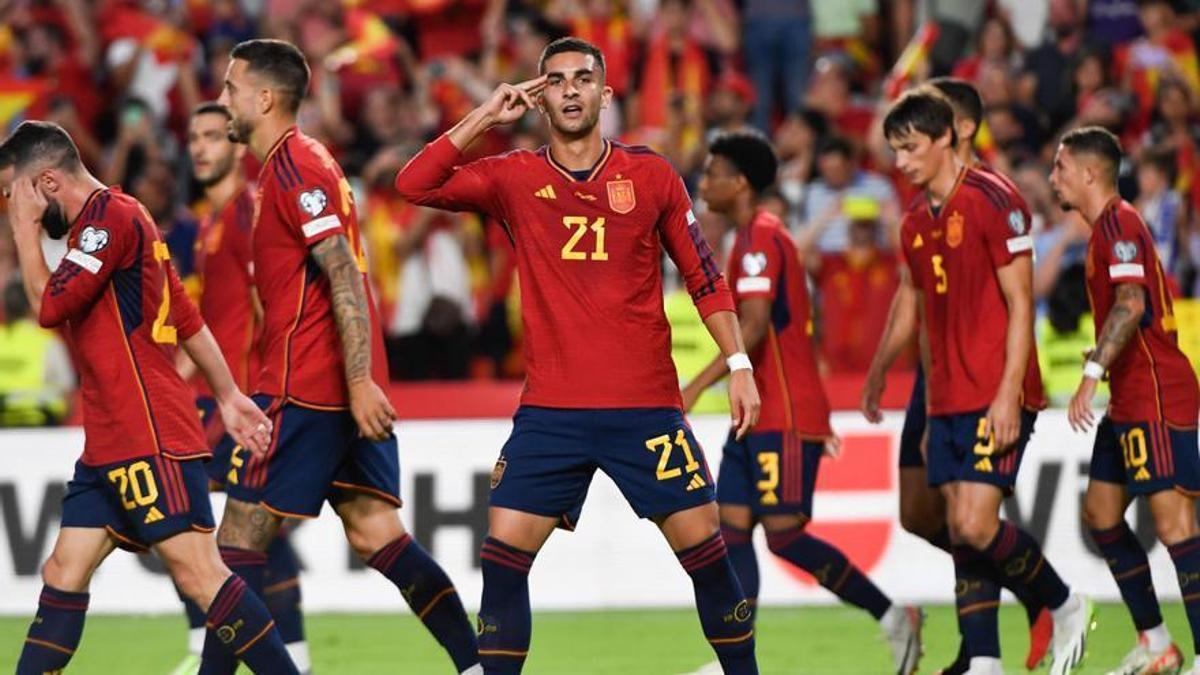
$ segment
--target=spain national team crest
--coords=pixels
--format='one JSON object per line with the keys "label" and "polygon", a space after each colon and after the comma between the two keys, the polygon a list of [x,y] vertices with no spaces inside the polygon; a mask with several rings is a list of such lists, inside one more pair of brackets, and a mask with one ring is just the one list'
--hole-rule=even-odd
{"label": "spain national team crest", "polygon": [[632,180],[628,179],[608,181],[606,185],[610,208],[618,214],[627,214],[635,208],[636,204],[636,197]]}
{"label": "spain national team crest", "polygon": [[964,218],[960,212],[954,211],[949,217],[947,222],[946,237],[946,242],[949,247],[956,248],[962,243],[964,234]]}

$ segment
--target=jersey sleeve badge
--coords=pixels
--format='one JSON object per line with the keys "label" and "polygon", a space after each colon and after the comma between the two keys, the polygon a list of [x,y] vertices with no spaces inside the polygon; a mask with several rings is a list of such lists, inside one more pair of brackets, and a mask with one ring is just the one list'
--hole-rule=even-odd
{"label": "jersey sleeve badge", "polygon": [[324,212],[328,204],[328,198],[324,191],[320,188],[314,188],[314,189],[300,193],[298,199],[300,208],[306,213],[313,217],[317,216]]}
{"label": "jersey sleeve badge", "polygon": [[89,254],[95,253],[105,248],[109,242],[110,236],[107,230],[89,225],[82,230],[79,236],[79,247],[82,252]]}

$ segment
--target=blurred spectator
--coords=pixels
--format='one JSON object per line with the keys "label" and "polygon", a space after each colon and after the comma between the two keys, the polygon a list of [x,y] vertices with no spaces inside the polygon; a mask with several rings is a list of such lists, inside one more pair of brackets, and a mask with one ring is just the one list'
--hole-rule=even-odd
{"label": "blurred spectator", "polygon": [[1183,264],[1180,248],[1186,223],[1187,207],[1184,198],[1174,189],[1176,168],[1174,155],[1169,151],[1154,149],[1144,152],[1138,163],[1136,175],[1138,195],[1135,205],[1153,236],[1158,256],[1168,277],[1168,285],[1173,295],[1178,296],[1181,290],[1180,275]]}
{"label": "blurred spectator", "polygon": [[1032,110],[1036,110],[1041,117],[1041,127],[1048,132],[1042,138],[1048,137],[1051,131],[1059,128],[1077,113],[1072,95],[1071,66],[1078,57],[1085,43],[1083,18],[1075,0],[1050,0],[1049,11],[1049,32],[1044,42],[1026,56],[1020,88],[1020,100]]}
{"label": "blurred spectator", "polygon": [[67,398],[74,386],[74,377],[68,353],[63,344],[54,333],[40,327],[30,315],[30,308],[20,276],[15,274],[3,287],[4,320],[0,325],[0,427],[60,425],[67,413]]}
{"label": "blurred spectator", "polygon": [[752,115],[753,125],[765,132],[771,129],[773,116],[777,113],[775,91],[782,91],[782,111],[790,111],[798,108],[806,90],[812,44],[812,20],[808,0],[744,0],[742,35],[745,63],[758,95]]}
{"label": "blurred spectator", "polygon": [[177,198],[179,192],[173,167],[164,160],[156,158],[148,163],[131,183],[130,194],[140,201],[154,220],[169,250],[172,263],[181,279],[190,280],[194,273],[194,249],[199,227],[197,219],[188,212]]}
{"label": "blurred spectator", "polygon": [[[680,381],[681,388],[702,371],[720,352],[710,335],[685,287],[676,275],[674,287],[664,298],[664,311],[671,329],[671,352]],[[732,225],[721,215],[711,212],[704,212],[698,218],[701,234],[714,253],[719,269],[726,271],[726,257],[733,244],[726,241],[733,230]],[[714,413],[727,412],[729,408],[727,382],[723,381],[700,394],[693,411],[699,413]]]}
{"label": "blurred spectator", "polygon": [[1139,36],[1142,31],[1138,18],[1138,0],[1090,0],[1080,5],[1086,8],[1086,18],[1088,34],[1093,41],[1111,47],[1128,42]]}
{"label": "blurred spectator", "polygon": [[881,237],[896,231],[899,223],[899,207],[895,191],[890,182],[879,174],[858,168],[854,158],[854,148],[842,137],[829,137],[822,142],[817,151],[817,165],[819,178],[810,184],[804,204],[804,226],[796,239],[811,239],[816,242],[815,250],[825,253],[846,251],[850,244],[850,215],[858,209],[876,208],[883,226],[877,235]]}
{"label": "blurred spectator", "polygon": [[1079,383],[1079,371],[1085,353],[1094,347],[1095,331],[1085,284],[1085,265],[1080,261],[1066,267],[1058,276],[1047,300],[1048,312],[1037,320],[1035,330],[1038,346],[1038,357],[1047,396],[1053,406],[1066,406]]}
{"label": "blurred spectator", "polygon": [[1020,55],[1012,28],[1006,19],[1000,16],[994,16],[985,21],[977,35],[974,54],[957,63],[952,72],[953,76],[978,84],[982,65],[989,64],[1014,73],[1020,66]]}
{"label": "blurred spectator", "polygon": [[1065,212],[1053,194],[1047,182],[1049,167],[1036,161],[1031,161],[1019,166],[1013,177],[1031,212],[1031,229],[1034,240],[1034,267],[1033,290],[1038,316],[1044,316],[1048,310],[1047,299],[1057,284],[1063,270],[1083,262],[1086,256],[1087,242],[1091,235],[1091,229],[1077,211]]}
{"label": "blurred spectator", "polygon": [[806,191],[816,172],[816,153],[818,141],[828,134],[828,124],[822,114],[812,109],[801,109],[792,112],[783,120],[775,136],[776,151],[780,161],[777,185],[780,193],[787,203],[787,212],[781,217],[792,231],[797,231],[801,225],[802,211]]}
{"label": "blurred spectator", "polygon": [[1137,5],[1137,16],[1146,35],[1116,50],[1114,57],[1114,69],[1122,78],[1125,87],[1133,96],[1135,105],[1129,131],[1139,134],[1147,128],[1156,103],[1158,86],[1165,78],[1175,78],[1185,85],[1191,100],[1200,95],[1200,67],[1192,37],[1179,27],[1178,18],[1169,0],[1141,0]]}
{"label": "blurred spectator", "polygon": [[1200,164],[1200,122],[1197,118],[1195,107],[1185,85],[1177,79],[1169,78],[1159,84],[1154,118],[1146,138],[1145,144],[1172,150],[1176,159],[1176,188],[1181,194],[1189,195],[1191,211],[1200,211],[1200,179],[1197,175],[1197,168]]}
{"label": "blurred spectator", "polygon": [[1093,97],[1099,92],[1109,86],[1106,70],[1107,64],[1103,53],[1097,50],[1084,48],[1078,55],[1073,68],[1072,83],[1076,101],[1075,108],[1077,115],[1087,108]]}
{"label": "blurred spectator", "polygon": [[805,104],[823,115],[836,133],[855,140],[857,145],[866,137],[874,118],[874,110],[866,103],[853,95],[850,71],[854,65],[844,54],[825,55],[818,59],[813,69],[814,78]]}

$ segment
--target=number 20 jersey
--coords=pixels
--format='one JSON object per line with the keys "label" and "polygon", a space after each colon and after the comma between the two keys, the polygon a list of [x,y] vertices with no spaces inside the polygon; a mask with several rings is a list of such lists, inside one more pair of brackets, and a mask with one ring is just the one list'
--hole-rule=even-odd
{"label": "number 20 jersey", "polygon": [[[1022,198],[994,176],[970,167],[962,169],[954,188],[935,215],[924,193],[912,201],[901,223],[901,248],[914,285],[923,296],[931,359],[931,371],[927,376],[929,414],[942,416],[986,409],[997,394],[1005,365],[1008,311],[996,271],[1022,256],[1032,256],[1029,210]],[[1022,406],[1036,411],[1046,405],[1035,346],[1030,353],[1023,389]]]}
{"label": "number 20 jersey", "polygon": [[397,176],[396,187],[407,200],[435,208],[482,211],[503,223],[514,243],[519,271],[527,378],[522,404],[558,408],[639,408],[680,406],[679,382],[670,353],[670,331],[663,308],[662,255],[664,247],[679,268],[700,315],[734,308],[730,292],[708,245],[702,237],[682,181],[668,162],[647,149],[605,141],[599,162],[580,180],[556,162],[547,148],[506,153],[461,165],[463,156],[445,135],[421,151]]}

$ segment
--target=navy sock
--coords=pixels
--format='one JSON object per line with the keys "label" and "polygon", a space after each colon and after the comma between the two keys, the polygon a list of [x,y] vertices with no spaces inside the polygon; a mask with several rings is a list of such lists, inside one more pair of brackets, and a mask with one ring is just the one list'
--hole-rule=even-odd
{"label": "navy sock", "polygon": [[[260,601],[263,596],[264,579],[267,556],[265,553],[232,547],[219,546],[219,552],[226,565]],[[204,675],[233,675],[237,668],[237,657],[224,645],[219,642],[211,629],[206,633],[202,655],[202,664],[200,672]],[[205,624],[211,624],[211,606]]]}
{"label": "navy sock", "polygon": [[497,539],[487,536],[481,550],[481,563],[483,579],[483,589],[478,621],[479,661],[488,675],[520,673],[528,652],[531,636],[531,612],[529,599],[528,578],[535,554],[512,547]]}
{"label": "navy sock", "polygon": [[44,673],[61,671],[69,662],[81,639],[90,594],[62,591],[43,585],[36,616],[29,629],[16,669],[17,675],[40,675]]}
{"label": "navy sock", "polygon": [[210,670],[210,650],[216,646],[232,655],[235,660],[240,659],[257,675],[298,675],[298,671],[291,659],[268,611],[260,598],[249,589],[247,584],[237,575],[230,575],[218,591],[209,607],[207,622],[209,633],[206,641],[200,673],[205,674],[216,671]]}
{"label": "navy sock", "polygon": [[413,611],[448,653],[459,673],[479,663],[478,645],[475,634],[454,586],[443,570],[411,536],[406,533],[378,551],[368,561],[368,565],[379,571],[399,588],[403,597]]}
{"label": "navy sock", "polygon": [[876,619],[880,619],[892,604],[886,595],[836,548],[824,541],[809,534],[802,527],[767,533],[768,546],[773,553],[812,574],[820,584],[846,602],[867,611]]}
{"label": "navy sock", "polygon": [[721,525],[721,536],[726,543],[728,554],[752,613],[751,622],[756,619],[757,602],[760,586],[759,570],[756,555],[752,541],[752,532],[728,525]]}
{"label": "navy sock", "polygon": [[1091,530],[1090,534],[1105,559],[1116,582],[1123,600],[1129,611],[1135,627],[1139,632],[1161,625],[1163,620],[1153,583],[1147,554],[1127,524],[1122,521],[1118,526],[1105,530]]}
{"label": "navy sock", "polygon": [[955,590],[959,629],[965,643],[968,658],[978,656],[999,658],[1000,654],[998,627],[998,612],[1000,601],[1000,586],[995,579],[995,573],[991,561],[981,553],[968,546],[956,544],[952,551],[954,559],[956,582]]}
{"label": "navy sock", "polygon": [[1200,535],[1167,547],[1176,569],[1185,610],[1192,633],[1195,651],[1200,652]]}
{"label": "navy sock", "polygon": [[1069,597],[1069,590],[1052,566],[1045,558],[1039,544],[1034,538],[1010,521],[1001,520],[999,529],[984,553],[995,564],[1006,587],[1017,590],[1018,597],[1037,597],[1047,608],[1059,608]]}
{"label": "navy sock", "polygon": [[299,581],[299,565],[294,551],[287,537],[281,532],[268,548],[264,579],[263,598],[286,645],[305,641],[302,605],[302,596]]}
{"label": "navy sock", "polygon": [[693,581],[697,609],[704,633],[717,656],[726,675],[757,675],[758,671],[754,651],[755,644],[751,610],[740,585],[720,533],[716,533],[696,546],[675,552],[680,563]]}

